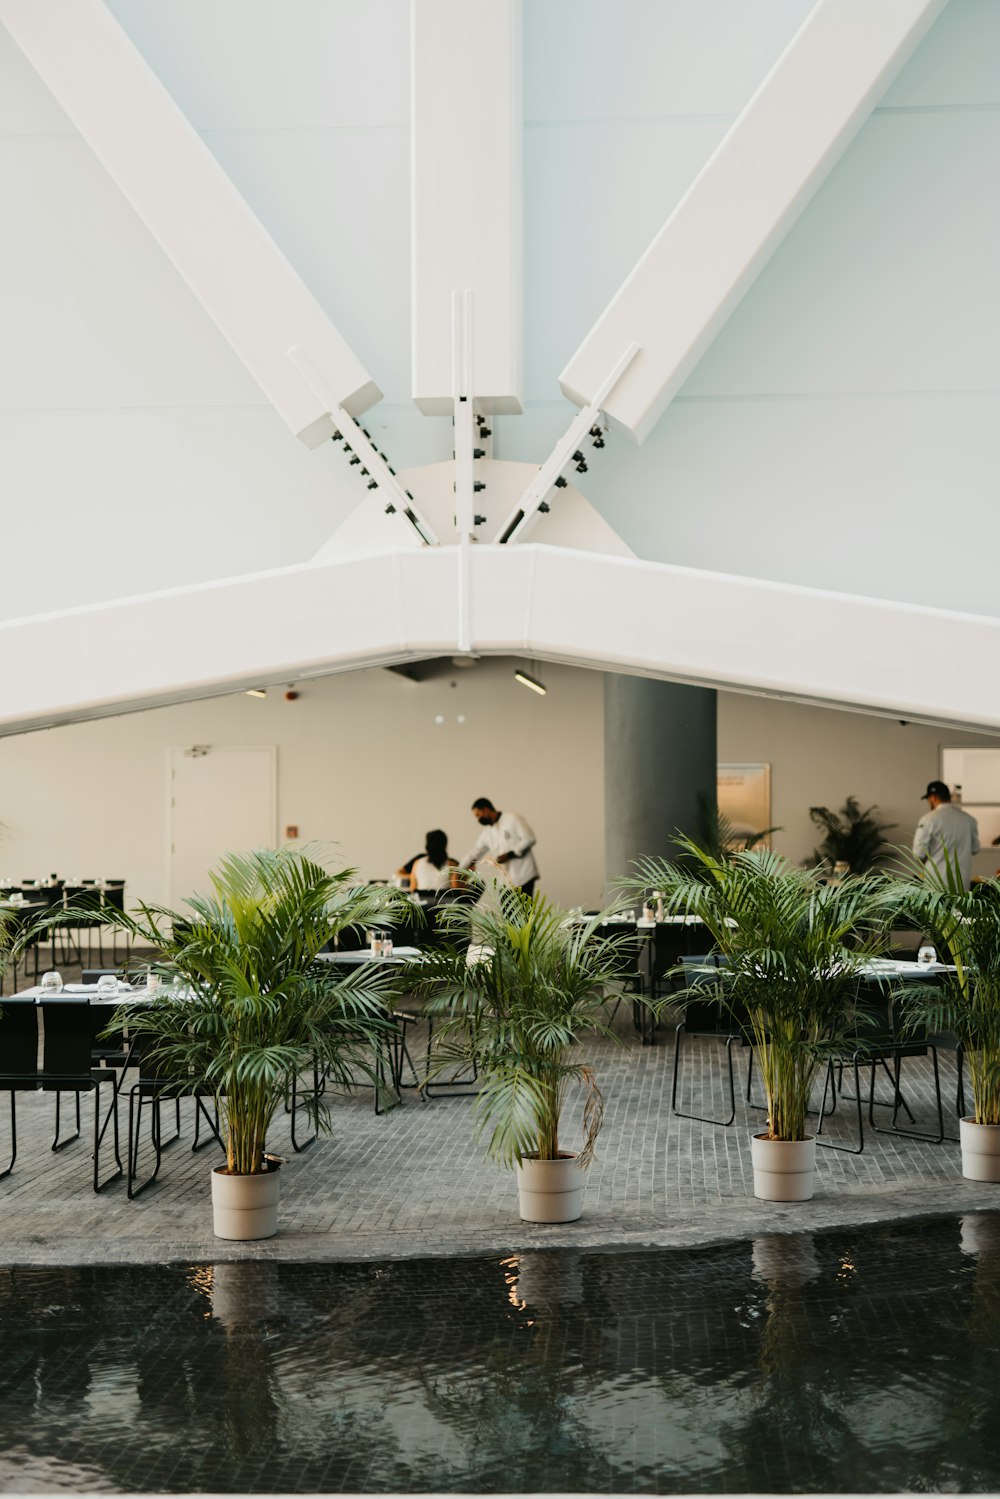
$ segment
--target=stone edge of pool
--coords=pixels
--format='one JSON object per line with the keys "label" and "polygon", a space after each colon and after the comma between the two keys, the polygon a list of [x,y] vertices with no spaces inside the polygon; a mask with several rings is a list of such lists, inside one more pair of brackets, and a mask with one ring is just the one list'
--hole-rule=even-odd
{"label": "stone edge of pool", "polygon": [[219,1240],[210,1235],[167,1243],[149,1235],[107,1234],[91,1231],[85,1236],[57,1230],[0,1240],[0,1268],[186,1264],[196,1262],[269,1261],[295,1263],[353,1262],[502,1255],[528,1250],[571,1248],[591,1252],[661,1248],[696,1248],[741,1241],[764,1235],[807,1233],[836,1229],[945,1218],[1000,1209],[1000,1189],[964,1182],[948,1187],[936,1186],[931,1198],[921,1186],[893,1192],[820,1195],[807,1204],[732,1203],[699,1210],[673,1222],[632,1215],[618,1223],[603,1216],[563,1225],[528,1225],[513,1217],[510,1223],[446,1235],[439,1230],[338,1234],[326,1229],[280,1231],[276,1238],[243,1244]]}

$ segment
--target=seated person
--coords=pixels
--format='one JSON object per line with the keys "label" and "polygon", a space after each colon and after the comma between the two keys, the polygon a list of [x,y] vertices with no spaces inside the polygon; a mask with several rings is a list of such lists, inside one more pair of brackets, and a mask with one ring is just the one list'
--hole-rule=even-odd
{"label": "seated person", "polygon": [[409,873],[410,889],[431,891],[449,889],[452,884],[452,870],[458,867],[456,860],[448,856],[446,832],[436,828],[426,834],[424,854],[417,857],[413,862]]}

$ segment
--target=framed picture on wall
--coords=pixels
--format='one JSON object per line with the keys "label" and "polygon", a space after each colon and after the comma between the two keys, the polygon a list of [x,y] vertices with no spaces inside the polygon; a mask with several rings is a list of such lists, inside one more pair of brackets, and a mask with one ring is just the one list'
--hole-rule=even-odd
{"label": "framed picture on wall", "polygon": [[[731,827],[734,847],[740,845],[751,836],[771,827],[771,814],[770,763],[719,764],[717,768],[718,813]],[[761,840],[762,846],[770,846],[770,837]]]}

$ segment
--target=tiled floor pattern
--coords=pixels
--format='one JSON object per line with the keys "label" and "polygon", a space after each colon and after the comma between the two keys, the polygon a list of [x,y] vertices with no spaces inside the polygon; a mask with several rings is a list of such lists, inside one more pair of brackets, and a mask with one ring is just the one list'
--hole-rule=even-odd
{"label": "tiled floor pattern", "polygon": [[[332,1131],[299,1156],[290,1150],[287,1118],[280,1116],[270,1145],[289,1158],[283,1170],[279,1237],[249,1245],[230,1245],[212,1236],[208,1178],[216,1148],[192,1154],[190,1103],[185,1104],[185,1135],[165,1152],[159,1182],[131,1203],[120,1180],[95,1195],[90,1184],[91,1098],[84,1098],[84,1138],[56,1155],[51,1152],[52,1095],[22,1093],[17,1100],[18,1156],[12,1174],[0,1182],[0,1264],[140,1263],[199,1259],[377,1259],[501,1251],[545,1246],[682,1245],[924,1214],[971,1211],[1000,1204],[1000,1189],[964,1181],[956,1143],[935,1144],[867,1131],[861,1156],[819,1150],[815,1198],[808,1204],[764,1204],[753,1198],[749,1138],[762,1116],[742,1100],[748,1052],[735,1049],[739,1105],[733,1126],[727,1129],[675,1116],[670,1110],[673,1035],[664,1030],[653,1047],[639,1046],[623,1009],[618,1020],[622,1046],[600,1043],[592,1053],[608,1107],[596,1161],[589,1171],[584,1216],[576,1225],[530,1226],[519,1221],[513,1175],[490,1164],[475,1141],[470,1097],[439,1097],[425,1103],[411,1090],[388,1116],[375,1117],[370,1088],[333,1100]],[[691,1039],[682,1071],[683,1097],[693,1112],[726,1116],[725,1047],[715,1039]],[[919,1128],[934,1129],[930,1064],[907,1058],[902,1085]],[[853,1107],[842,1100],[823,1137],[844,1145],[854,1138]],[[953,1053],[941,1053],[947,1133],[956,1135]],[[0,1097],[0,1151],[7,1160],[10,1135],[8,1096]],[[573,1147],[580,1108],[569,1100],[565,1145]],[[419,1031],[410,1035],[415,1057],[421,1048]]]}

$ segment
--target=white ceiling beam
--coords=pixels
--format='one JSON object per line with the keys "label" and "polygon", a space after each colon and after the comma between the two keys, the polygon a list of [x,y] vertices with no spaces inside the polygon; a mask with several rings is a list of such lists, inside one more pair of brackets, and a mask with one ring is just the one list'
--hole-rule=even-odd
{"label": "white ceiling beam", "polygon": [[752,692],[958,727],[1000,729],[1000,620],[528,543],[522,546],[452,546],[365,556],[274,571],[0,625],[0,653],[6,665],[0,734],[358,668],[457,653],[528,655],[585,666]]}
{"label": "white ceiling beam", "polygon": [[356,418],[380,398],[380,391],[166,90],[101,0],[0,0],[0,19],[124,195],[292,431],[309,447],[316,447],[337,429],[335,417],[288,356],[297,347],[319,373],[334,402]]}
{"label": "white ceiling beam", "polygon": [[468,358],[477,410],[484,413],[520,413],[523,391],[521,0],[411,0],[411,167],[412,395],[424,414],[450,414],[457,395],[452,312],[453,296],[463,297]]}
{"label": "white ceiling beam", "polygon": [[591,404],[599,385],[630,342],[640,345],[639,355],[602,406],[611,423],[638,442],[645,439],[769,258],[940,12],[947,0],[819,0],[796,35],[562,372],[561,391],[580,407]]}

